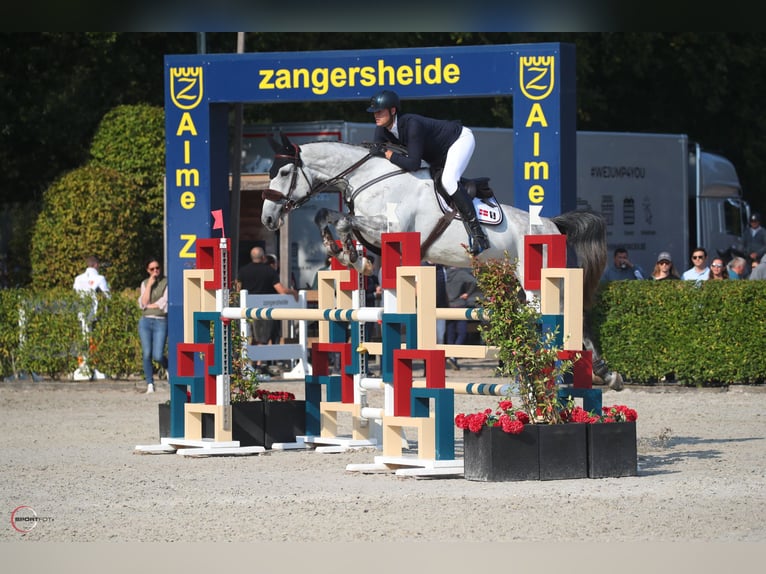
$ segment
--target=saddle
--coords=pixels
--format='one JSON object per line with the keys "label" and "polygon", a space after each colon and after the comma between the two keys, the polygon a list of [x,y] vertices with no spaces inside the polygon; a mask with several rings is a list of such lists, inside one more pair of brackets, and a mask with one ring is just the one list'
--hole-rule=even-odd
{"label": "saddle", "polygon": [[[479,222],[489,225],[498,225],[504,220],[503,212],[489,184],[490,177],[468,178],[460,177],[460,184],[464,186],[473,203]],[[441,174],[444,166],[436,166],[428,165],[429,171],[434,184],[434,189],[438,204],[443,214],[449,219],[454,218],[463,221],[458,210],[453,208],[451,198],[441,184]],[[385,149],[389,149],[406,154],[408,150],[404,146],[389,142],[364,142],[362,146],[370,149],[370,155],[378,155]]]}
{"label": "saddle", "polygon": [[[473,202],[478,220],[483,224],[494,225],[500,224],[503,220],[503,212],[489,184],[490,178],[486,177],[472,178],[460,178],[460,184],[464,186],[468,195]],[[442,169],[431,167],[430,173],[433,180],[436,198],[442,212],[446,214],[453,211],[455,219],[462,220],[458,210],[454,209],[450,196],[443,187],[441,183],[441,175]]]}

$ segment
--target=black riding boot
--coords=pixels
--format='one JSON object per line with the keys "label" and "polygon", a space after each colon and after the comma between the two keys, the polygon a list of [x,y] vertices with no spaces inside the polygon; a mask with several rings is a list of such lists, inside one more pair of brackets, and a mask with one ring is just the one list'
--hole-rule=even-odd
{"label": "black riding boot", "polygon": [[473,204],[464,187],[458,183],[458,189],[452,196],[453,202],[460,214],[471,239],[471,254],[476,255],[489,248],[489,241],[481,225],[477,219]]}

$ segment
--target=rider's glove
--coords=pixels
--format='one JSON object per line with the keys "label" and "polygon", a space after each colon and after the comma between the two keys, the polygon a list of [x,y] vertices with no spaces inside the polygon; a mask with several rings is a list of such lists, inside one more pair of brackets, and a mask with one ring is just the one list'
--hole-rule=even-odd
{"label": "rider's glove", "polygon": [[370,146],[369,152],[371,156],[376,157],[385,157],[385,144],[381,143],[375,143]]}

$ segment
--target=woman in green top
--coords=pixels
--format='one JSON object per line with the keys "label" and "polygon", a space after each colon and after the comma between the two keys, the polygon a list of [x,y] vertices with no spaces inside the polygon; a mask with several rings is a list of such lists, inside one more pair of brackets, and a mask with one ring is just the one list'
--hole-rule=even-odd
{"label": "woman in green top", "polygon": [[157,258],[151,258],[147,261],[146,268],[148,276],[141,284],[138,302],[142,312],[142,316],[139,321],[139,333],[142,349],[143,370],[147,387],[146,393],[153,393],[155,389],[153,376],[154,372],[153,361],[159,364],[166,369],[168,364],[165,349],[168,329],[167,320],[168,295],[167,288],[167,279],[161,272],[161,265]]}

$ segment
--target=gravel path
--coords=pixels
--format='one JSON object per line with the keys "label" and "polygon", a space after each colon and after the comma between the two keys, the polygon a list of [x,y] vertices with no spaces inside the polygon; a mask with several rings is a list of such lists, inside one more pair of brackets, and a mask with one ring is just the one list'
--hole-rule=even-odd
{"label": "gravel path", "polygon": [[[135,382],[114,381],[91,383],[0,383],[0,477],[3,518],[0,541],[79,542],[252,541],[256,529],[261,542],[288,542],[443,542],[566,541],[766,542],[766,438],[766,388],[737,386],[727,389],[690,389],[671,387],[627,387],[622,393],[604,390],[604,404],[626,404],[638,410],[639,477],[503,483],[477,483],[458,478],[401,478],[388,473],[366,474],[346,472],[348,463],[373,463],[374,448],[329,455],[311,451],[277,451],[255,456],[191,458],[168,454],[143,455],[134,453],[135,445],[158,443],[157,404],[169,398],[167,383],[153,395],[145,395]],[[10,513],[24,504],[45,520],[23,537],[10,526]],[[486,364],[469,365],[447,375],[456,379],[495,382]],[[495,405],[492,397],[457,396],[457,411],[469,411]],[[302,398],[302,384],[275,380],[262,386],[293,391]]]}

